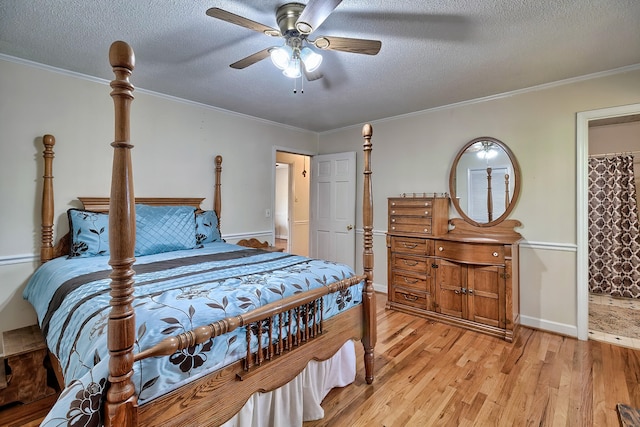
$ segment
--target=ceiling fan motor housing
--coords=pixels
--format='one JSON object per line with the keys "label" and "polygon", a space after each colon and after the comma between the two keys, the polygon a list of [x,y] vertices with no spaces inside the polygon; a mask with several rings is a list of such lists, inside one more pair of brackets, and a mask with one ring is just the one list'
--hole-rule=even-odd
{"label": "ceiling fan motor housing", "polygon": [[288,3],[279,7],[276,12],[277,23],[283,36],[298,37],[301,35],[296,28],[296,23],[305,6],[304,4],[298,3]]}

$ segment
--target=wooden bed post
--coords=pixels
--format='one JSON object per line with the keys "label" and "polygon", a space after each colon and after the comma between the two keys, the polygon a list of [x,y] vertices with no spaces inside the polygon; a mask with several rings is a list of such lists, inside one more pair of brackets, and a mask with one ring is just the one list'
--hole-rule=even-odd
{"label": "wooden bed post", "polygon": [[363,125],[362,135],[365,140],[363,145],[364,163],[363,214],[364,245],[363,256],[363,268],[366,276],[365,285],[363,292],[364,316],[364,328],[362,341],[364,349],[365,377],[367,384],[373,383],[374,353],[374,348],[376,343],[377,331],[377,327],[375,294],[373,286],[373,269],[374,265],[373,246],[373,207],[371,174],[372,126],[368,124]]}
{"label": "wooden bed post", "polygon": [[45,149],[43,153],[44,161],[44,175],[41,212],[42,216],[41,237],[41,250],[40,259],[41,263],[45,263],[53,258],[54,247],[53,242],[53,228],[54,206],[53,178],[52,167],[54,155],[53,147],[55,144],[55,139],[53,135],[46,134],[43,138],[43,142]]}
{"label": "wooden bed post", "polygon": [[213,208],[215,212],[218,219],[218,230],[220,233],[221,227],[221,182],[220,182],[222,167],[222,156],[218,154],[215,158],[215,176]]}
{"label": "wooden bed post", "polygon": [[111,308],[108,323],[109,375],[110,386],[107,393],[104,422],[106,426],[137,426],[137,400],[132,380],[134,359],[133,348],[136,335],[135,330],[135,313],[132,305],[133,299],[134,272],[132,266],[134,262],[135,234],[135,204],[131,156],[133,145],[129,144],[130,108],[134,88],[128,79],[134,67],[135,60],[133,51],[129,45],[121,41],[116,41],[110,47],[109,58],[115,77],[111,83],[115,112],[115,141],[111,144],[114,149],[109,214],[109,226],[110,264],[112,268],[111,279]]}

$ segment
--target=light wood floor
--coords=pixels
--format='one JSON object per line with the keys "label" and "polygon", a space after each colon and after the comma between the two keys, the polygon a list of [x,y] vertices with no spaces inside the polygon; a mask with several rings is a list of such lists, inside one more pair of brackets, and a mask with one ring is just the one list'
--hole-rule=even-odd
{"label": "light wood floor", "polygon": [[345,388],[332,390],[324,400],[325,418],[319,421],[305,423],[305,427],[328,426],[535,426],[619,426],[616,403],[640,407],[640,351],[594,341],[583,341],[521,327],[518,339],[512,344],[494,338],[401,313],[383,309],[386,295],[378,293],[378,338],[375,361],[376,378],[373,385],[367,385],[363,380],[362,351],[358,344],[358,375],[355,383]]}
{"label": "light wood floor", "polygon": [[[350,426],[530,426],[619,426],[615,407],[618,402],[640,408],[640,351],[594,341],[585,342],[549,333],[521,328],[519,338],[512,344],[488,336],[385,309],[385,294],[377,294],[378,314],[378,340],[376,348],[374,385],[367,385],[363,380],[362,349],[358,344],[358,375],[354,384],[344,388],[332,390],[324,400],[325,418],[319,421],[305,423],[304,427],[330,426],[335,427]],[[0,411],[0,425],[37,425],[44,415],[33,408],[29,413],[20,414],[15,411]]]}

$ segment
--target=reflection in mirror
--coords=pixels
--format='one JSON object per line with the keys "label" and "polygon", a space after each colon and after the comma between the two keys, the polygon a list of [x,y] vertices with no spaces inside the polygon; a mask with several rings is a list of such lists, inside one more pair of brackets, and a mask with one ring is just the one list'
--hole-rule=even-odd
{"label": "reflection in mirror", "polygon": [[500,141],[494,138],[483,137],[474,139],[463,147],[453,164],[450,177],[450,190],[453,203],[459,213],[466,221],[476,225],[484,226],[496,224],[504,220],[512,209],[519,191],[519,170],[515,158],[507,147]]}

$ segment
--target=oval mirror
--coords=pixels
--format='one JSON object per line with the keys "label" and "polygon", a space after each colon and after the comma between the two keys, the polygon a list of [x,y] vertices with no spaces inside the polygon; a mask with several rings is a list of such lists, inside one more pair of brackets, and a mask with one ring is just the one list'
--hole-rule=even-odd
{"label": "oval mirror", "polygon": [[486,227],[497,225],[506,219],[514,207],[520,192],[520,169],[515,157],[506,145],[499,140],[491,137],[481,137],[472,140],[465,145],[456,156],[451,169],[449,183],[451,199],[456,210],[465,221],[475,226]]}

